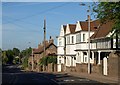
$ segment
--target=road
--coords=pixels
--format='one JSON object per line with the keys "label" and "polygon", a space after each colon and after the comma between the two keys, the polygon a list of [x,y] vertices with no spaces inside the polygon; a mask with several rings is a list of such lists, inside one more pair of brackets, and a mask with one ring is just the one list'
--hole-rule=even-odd
{"label": "road", "polygon": [[11,66],[5,66],[7,67],[3,68],[2,81],[2,85],[24,85],[22,84],[31,85],[29,84],[34,85],[89,85],[87,84],[92,85],[103,85],[102,83],[95,81],[84,78],[75,77],[68,74],[64,74],[56,73],[58,74],[48,73],[42,73],[44,72],[39,73],[35,72],[25,72],[21,71],[19,67],[15,65]]}

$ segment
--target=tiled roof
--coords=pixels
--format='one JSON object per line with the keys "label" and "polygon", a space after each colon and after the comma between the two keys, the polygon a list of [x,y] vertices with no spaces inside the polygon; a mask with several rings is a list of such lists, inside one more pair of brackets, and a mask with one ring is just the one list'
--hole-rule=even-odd
{"label": "tiled roof", "polygon": [[[91,21],[90,24],[90,31],[95,31],[96,30],[95,27],[97,27],[100,23],[100,21],[98,20],[93,20],[95,21]],[[80,21],[80,23],[82,31],[88,31],[88,21]]]}
{"label": "tiled roof", "polygon": [[[44,51],[44,46],[43,45],[37,48],[34,48],[33,51],[33,53],[42,53]],[[45,43],[46,48],[45,49],[46,49],[52,45],[56,46],[55,47],[57,46],[53,44],[55,43]]]}
{"label": "tiled roof", "polygon": [[99,27],[91,37],[90,36],[91,39],[104,37],[111,31],[113,26],[113,22],[108,22],[105,24],[101,24]]}
{"label": "tiled roof", "polygon": [[69,24],[70,32],[70,33],[74,34],[72,33],[75,33],[76,25],[74,24]]}

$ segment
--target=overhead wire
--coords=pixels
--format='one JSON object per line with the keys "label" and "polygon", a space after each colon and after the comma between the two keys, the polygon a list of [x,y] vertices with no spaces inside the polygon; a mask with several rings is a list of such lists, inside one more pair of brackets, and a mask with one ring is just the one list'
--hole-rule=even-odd
{"label": "overhead wire", "polygon": [[[10,24],[12,24],[18,27],[26,29],[26,27],[25,27],[22,25],[17,24],[13,22]],[[27,29],[27,33],[28,32],[31,32],[29,31],[34,32],[39,32],[39,30]],[[23,30],[19,31],[19,32],[23,32],[24,31],[25,33],[26,30],[21,29]],[[7,21],[8,21],[8,20],[7,19]],[[4,29],[4,28],[3,27],[3,29]]]}
{"label": "overhead wire", "polygon": [[[65,6],[69,3],[71,2],[67,2],[65,3],[64,3],[58,6],[47,9],[43,11],[39,12],[38,13],[27,16],[20,18],[16,19],[13,21],[12,22],[18,21],[29,18],[40,15],[44,13],[48,12],[55,9]],[[10,22],[9,21],[9,23],[10,23]]]}
{"label": "overhead wire", "polygon": [[[17,6],[18,7],[18,6],[22,6],[23,7],[23,6],[30,6],[30,5],[42,4],[42,3],[32,3],[32,2],[29,2],[29,4],[25,4],[28,3],[28,2],[15,2],[20,4],[16,4],[16,5],[6,5],[5,3],[3,3],[5,5],[4,7],[16,7]],[[23,3],[25,3],[24,5]],[[22,3],[22,4],[21,4]]]}

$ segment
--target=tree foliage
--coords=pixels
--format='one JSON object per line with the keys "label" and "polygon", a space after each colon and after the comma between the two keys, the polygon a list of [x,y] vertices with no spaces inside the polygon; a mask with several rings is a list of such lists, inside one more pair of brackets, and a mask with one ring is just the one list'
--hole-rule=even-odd
{"label": "tree foliage", "polygon": [[24,69],[28,67],[28,57],[24,57],[23,61],[22,66]]}
{"label": "tree foliage", "polygon": [[24,50],[22,50],[20,54],[21,58],[28,56],[30,56],[32,52],[32,48],[30,47]]}
{"label": "tree foliage", "polygon": [[46,66],[50,63],[56,64],[57,62],[57,57],[55,56],[48,56],[46,57],[42,57],[40,60],[40,65],[45,65]]}
{"label": "tree foliage", "polygon": [[[25,65],[24,66],[27,66],[24,64],[26,64],[28,58],[32,52],[32,48],[30,47],[26,49],[21,51],[20,53],[20,50],[18,48],[14,48],[11,50],[12,49],[6,50],[5,49],[3,52],[1,48],[0,51],[2,51],[2,55],[1,53],[2,58],[1,56],[2,60],[2,63],[5,64],[10,63],[8,64],[13,64],[14,63],[15,64],[19,62],[20,61],[21,62]],[[26,59],[26,57],[27,57],[27,58]],[[21,60],[19,60],[19,59],[20,59]],[[22,60],[23,60],[23,61],[22,62]]]}
{"label": "tree foliage", "polygon": [[13,48],[14,57],[15,56],[19,56],[20,50],[17,48]]}
{"label": "tree foliage", "polygon": [[97,4],[93,4],[93,11],[97,13],[97,18],[99,18],[103,24],[104,23],[105,23],[109,21],[113,21],[114,22],[113,31],[114,29],[117,30],[118,33],[120,33],[120,1],[118,2],[100,2]]}
{"label": "tree foliage", "polygon": [[6,53],[6,55],[8,59],[8,63],[12,64],[13,63],[14,55],[13,51],[11,50],[7,50]]}
{"label": "tree foliage", "polygon": [[3,51],[2,54],[2,63],[5,64],[8,62],[8,58],[6,54],[6,51]]}

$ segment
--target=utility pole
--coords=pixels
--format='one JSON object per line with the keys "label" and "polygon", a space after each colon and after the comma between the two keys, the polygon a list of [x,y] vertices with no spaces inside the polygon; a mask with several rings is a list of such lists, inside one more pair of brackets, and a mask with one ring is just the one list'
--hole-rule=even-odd
{"label": "utility pole", "polygon": [[64,36],[64,71],[66,71],[66,33]]}
{"label": "utility pole", "polygon": [[[89,2],[87,13],[88,11],[88,74],[90,74],[90,4]],[[79,5],[86,6],[84,5],[87,5],[83,3]]]}
{"label": "utility pole", "polygon": [[[44,49],[43,56],[44,58],[46,54],[45,50],[46,46],[45,40],[46,42],[46,19],[44,19],[44,29],[43,27],[44,31],[44,47],[43,45]],[[45,65],[43,65],[43,72],[45,69]]]}
{"label": "utility pole", "polygon": [[90,4],[88,7],[88,37],[89,35],[88,42],[88,74],[90,74]]}
{"label": "utility pole", "polygon": [[44,31],[44,50],[43,57],[45,57],[45,49],[46,45],[45,47],[46,35],[46,19],[44,19],[44,29],[43,27]]}

